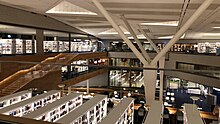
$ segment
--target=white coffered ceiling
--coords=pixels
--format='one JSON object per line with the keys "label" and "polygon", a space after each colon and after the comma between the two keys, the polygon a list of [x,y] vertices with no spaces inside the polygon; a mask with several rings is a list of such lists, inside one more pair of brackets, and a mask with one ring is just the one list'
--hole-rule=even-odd
{"label": "white coffered ceiling", "polygon": [[[18,8],[49,15],[70,25],[78,28],[84,31],[101,38],[107,39],[112,39],[119,38],[118,33],[103,33],[101,32],[112,31],[112,27],[94,5],[91,0],[27,0],[0,0],[0,4],[8,5],[13,6]],[[179,21],[179,26],[183,25],[185,22],[201,4],[205,0],[100,0],[100,1],[107,11],[111,13],[113,17],[116,21],[122,27],[126,28],[123,22],[120,18],[120,15],[124,15],[130,23],[134,28],[137,35],[141,35],[136,28],[142,23],[154,23],[174,21]],[[220,0],[215,0],[196,22],[193,24],[185,34],[185,39],[219,39],[220,28],[211,28],[214,27],[220,27],[220,19],[218,18],[220,15]],[[145,32],[149,34],[152,39],[156,39],[160,37],[171,36],[175,34],[178,29],[178,26],[156,25],[149,25],[141,25]],[[128,32],[126,35],[131,36]],[[60,11],[59,14],[55,12]]]}

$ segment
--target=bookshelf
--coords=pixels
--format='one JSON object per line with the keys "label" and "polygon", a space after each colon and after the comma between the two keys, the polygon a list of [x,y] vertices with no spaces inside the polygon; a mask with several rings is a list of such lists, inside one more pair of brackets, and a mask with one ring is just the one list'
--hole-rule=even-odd
{"label": "bookshelf", "polygon": [[196,105],[194,104],[184,104],[184,105],[183,109],[184,107],[184,112],[183,112],[184,114],[184,118],[183,116],[184,120],[184,124],[204,124],[204,123],[200,115],[200,114],[199,110],[198,110]]}
{"label": "bookshelf", "polygon": [[163,122],[163,102],[161,101],[153,101],[150,108],[146,118],[143,124],[162,124]]}
{"label": "bookshelf", "polygon": [[22,48],[23,44],[23,41],[20,39],[16,39],[16,54],[23,54],[23,46]]}
{"label": "bookshelf", "polygon": [[[26,53],[32,53],[32,46],[33,48],[32,44],[32,40],[26,40]],[[35,42],[36,42],[36,41],[35,40]]]}
{"label": "bookshelf", "polygon": [[57,100],[58,99],[60,99],[60,91],[55,90],[51,90],[53,91],[50,91],[46,93],[44,93],[40,95],[36,96],[26,100],[9,106],[2,109],[0,109],[0,113],[3,114],[8,115],[21,117],[25,115],[42,107],[48,105],[46,104],[51,103]]}
{"label": "bookshelf", "polygon": [[68,95],[63,97],[60,99],[50,104],[45,107],[43,107],[24,116],[22,117],[27,118],[33,119],[46,121],[51,122],[55,122],[59,119],[63,117],[67,114],[75,109],[81,105],[83,101],[82,94],[74,93],[72,93]]}
{"label": "bookshelf", "polygon": [[57,49],[58,43],[56,43],[60,41],[44,41],[44,52],[58,52]]}
{"label": "bookshelf", "polygon": [[96,95],[96,96],[86,102],[82,105],[77,108],[64,117],[58,120],[57,123],[72,124],[96,124],[100,122],[105,116],[106,118],[107,112],[107,96],[103,95]]}
{"label": "bookshelf", "polygon": [[134,112],[134,99],[132,98],[124,98],[119,102],[121,103],[118,103],[116,107],[113,108],[107,116],[108,117],[106,117],[98,124],[133,124]]}
{"label": "bookshelf", "polygon": [[1,54],[12,54],[12,39],[2,39],[0,40],[1,46]]}
{"label": "bookshelf", "polygon": [[1,109],[14,104],[28,99],[32,97],[32,91],[28,90],[23,91],[19,92],[9,95],[5,96],[0,98],[0,109]]}

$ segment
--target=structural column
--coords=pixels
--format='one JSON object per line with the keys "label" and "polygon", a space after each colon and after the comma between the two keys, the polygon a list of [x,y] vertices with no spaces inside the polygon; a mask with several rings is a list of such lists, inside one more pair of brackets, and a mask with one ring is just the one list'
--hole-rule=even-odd
{"label": "structural column", "polygon": [[54,37],[54,41],[56,41],[56,47],[57,45],[56,49],[56,52],[59,52],[59,42],[58,37]]}
{"label": "structural column", "polygon": [[25,54],[26,54],[26,40],[23,40],[22,43],[22,53]]}
{"label": "structural column", "polygon": [[16,39],[12,39],[12,47],[11,45],[12,49],[12,54],[16,54]]}
{"label": "structural column", "polygon": [[31,48],[32,46],[32,53],[35,53],[35,35],[32,35]]}
{"label": "structural column", "polygon": [[89,80],[87,80],[87,94],[89,94]]}
{"label": "structural column", "polygon": [[44,31],[41,29],[37,29],[36,32],[36,44],[37,54],[43,54],[44,52],[43,45],[44,37],[44,33],[43,35]]}
{"label": "structural column", "polygon": [[[160,70],[160,94],[159,98],[161,102],[163,99],[163,89],[164,85],[163,87],[164,79],[164,71],[162,70]],[[165,57],[162,57],[159,61],[159,67],[160,69],[164,69],[165,65]]]}
{"label": "structural column", "polygon": [[68,88],[68,93],[69,95],[72,91],[71,92],[72,87],[70,85]]}
{"label": "structural column", "polygon": [[67,78],[70,79],[71,77],[71,71],[72,73],[71,69],[71,65],[67,65]]}
{"label": "structural column", "polygon": [[69,35],[69,53],[71,53],[71,33],[67,34]]}
{"label": "structural column", "polygon": [[[157,70],[150,70],[144,69],[143,71],[144,79],[144,83],[145,95],[146,103],[147,105],[151,105],[151,104],[155,99],[155,94],[156,84],[157,74]],[[143,66],[146,68],[155,68],[158,66],[154,65],[156,66]]]}

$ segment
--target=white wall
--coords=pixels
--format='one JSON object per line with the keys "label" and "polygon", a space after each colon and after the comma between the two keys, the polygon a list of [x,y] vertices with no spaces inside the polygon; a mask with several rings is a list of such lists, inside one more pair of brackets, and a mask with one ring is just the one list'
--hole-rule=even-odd
{"label": "white wall", "polygon": [[203,55],[193,54],[182,54],[174,53],[170,53],[169,56],[169,61],[166,61],[166,68],[170,68],[175,69],[176,67],[176,62],[180,62],[189,63],[202,65],[213,66],[220,67],[220,56]]}
{"label": "white wall", "polygon": [[[98,75],[95,77],[89,79],[89,82],[90,86],[108,86],[108,73],[104,73],[106,74]],[[83,81],[83,82],[78,83],[75,85],[73,86],[87,86],[87,81]]]}

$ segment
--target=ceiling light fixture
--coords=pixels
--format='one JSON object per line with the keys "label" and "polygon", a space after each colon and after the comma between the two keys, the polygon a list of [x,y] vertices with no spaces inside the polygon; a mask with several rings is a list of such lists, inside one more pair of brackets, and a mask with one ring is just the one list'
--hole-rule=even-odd
{"label": "ceiling light fixture", "polygon": [[142,23],[139,25],[146,25],[159,26],[178,26],[179,22],[180,21],[167,21],[165,22],[154,22]]}
{"label": "ceiling light fixture", "polygon": [[[110,28],[112,29],[109,29],[105,31],[98,33],[98,35],[115,35],[119,33],[117,32],[116,32],[114,28]],[[124,33],[125,34],[129,34],[131,33],[127,31],[124,27],[120,25],[121,26],[119,26]]]}
{"label": "ceiling light fixture", "polygon": [[211,27],[215,29],[220,29],[220,27]]}
{"label": "ceiling light fixture", "polygon": [[83,15],[98,15],[96,13],[90,12],[68,12],[54,11],[48,11],[45,13],[50,13],[63,14],[70,14]]}
{"label": "ceiling light fixture", "polygon": [[[173,35],[169,36],[166,36],[158,37],[158,39],[171,39],[175,36]],[[185,37],[185,33],[179,38],[182,39]]]}
{"label": "ceiling light fixture", "polygon": [[[143,35],[137,35],[137,38],[140,39],[145,39],[147,38]],[[128,37],[128,39],[134,39],[134,37],[130,36],[132,37]]]}
{"label": "ceiling light fixture", "polygon": [[[104,35],[102,34],[110,35],[119,34],[116,32],[101,32],[97,34],[100,35]],[[124,32],[124,34],[130,34],[130,32]]]}
{"label": "ceiling light fixture", "polygon": [[204,36],[220,36],[220,33],[203,33]]}

